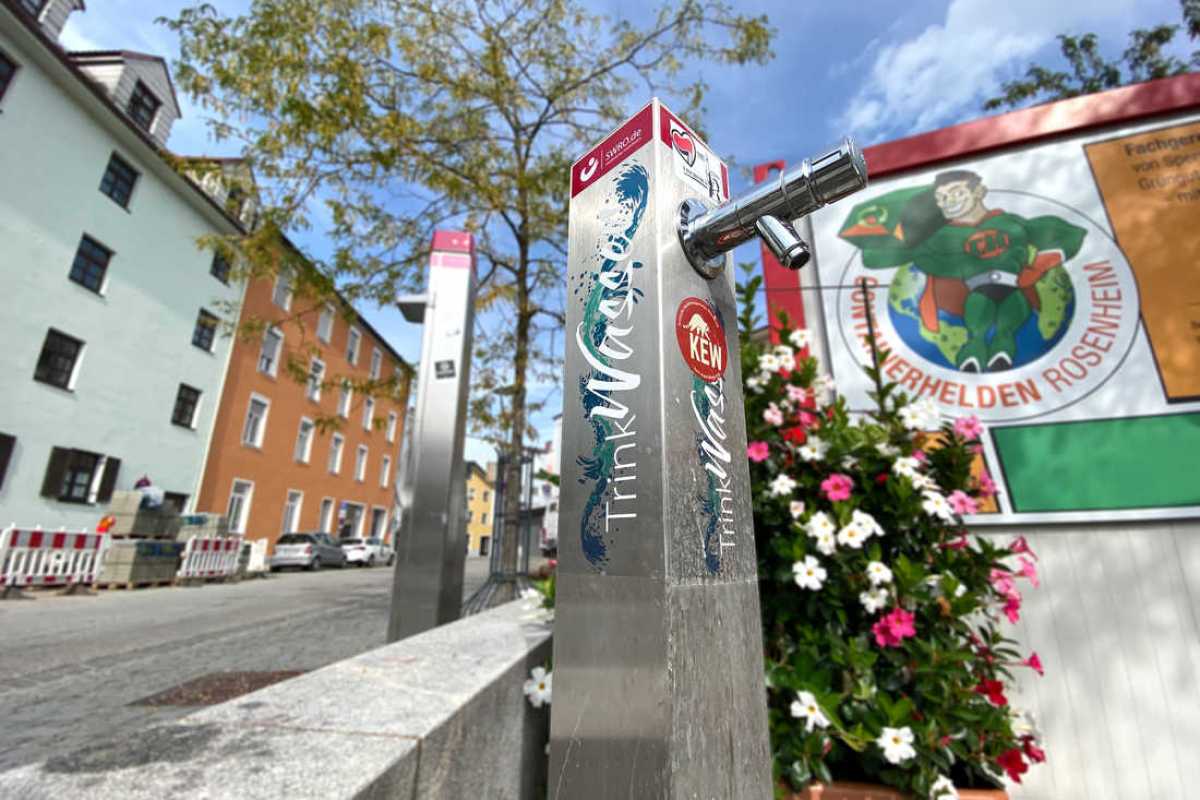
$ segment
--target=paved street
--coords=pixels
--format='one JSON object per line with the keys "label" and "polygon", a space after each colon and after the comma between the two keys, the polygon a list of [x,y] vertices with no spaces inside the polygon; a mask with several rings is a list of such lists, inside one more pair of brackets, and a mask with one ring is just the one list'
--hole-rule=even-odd
{"label": "paved street", "polygon": [[[212,584],[197,588],[171,588],[105,592],[93,597],[64,597],[38,592],[36,601],[0,601],[0,771],[41,759],[117,734],[188,714],[190,708],[130,706],[133,702],[197,677],[220,671],[311,670],[384,644],[392,569],[378,568],[280,574],[234,584]],[[464,597],[486,580],[487,559],[467,557]]]}

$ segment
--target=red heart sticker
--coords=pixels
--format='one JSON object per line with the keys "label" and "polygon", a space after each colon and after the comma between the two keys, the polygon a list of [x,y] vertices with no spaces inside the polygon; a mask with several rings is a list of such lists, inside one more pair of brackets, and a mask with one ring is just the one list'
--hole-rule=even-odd
{"label": "red heart sticker", "polygon": [[688,132],[678,129],[673,128],[671,132],[672,143],[677,152],[679,152],[689,166],[694,164],[696,157],[696,148],[695,143],[691,136]]}

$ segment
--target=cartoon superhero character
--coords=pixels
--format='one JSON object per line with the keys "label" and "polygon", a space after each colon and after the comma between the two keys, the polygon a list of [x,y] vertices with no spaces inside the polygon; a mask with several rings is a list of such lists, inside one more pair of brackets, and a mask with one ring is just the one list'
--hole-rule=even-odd
{"label": "cartoon superhero character", "polygon": [[1040,304],[1035,286],[1047,273],[1077,255],[1087,231],[1054,216],[1027,218],[983,205],[987,190],[979,175],[966,169],[937,174],[933,185],[896,190],[854,207],[838,235],[862,250],[863,265],[872,269],[895,268],[909,263],[928,276],[918,306],[921,324],[932,333],[940,330],[939,310],[962,317],[968,337],[954,358],[956,367],[963,372],[1002,371],[1014,366],[1017,332]]}

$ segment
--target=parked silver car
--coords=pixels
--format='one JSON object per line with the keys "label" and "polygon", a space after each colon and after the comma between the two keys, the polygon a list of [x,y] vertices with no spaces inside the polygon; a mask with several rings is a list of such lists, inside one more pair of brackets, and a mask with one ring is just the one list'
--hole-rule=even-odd
{"label": "parked silver car", "polygon": [[332,566],[345,567],[347,562],[345,554],[329,535],[324,533],[291,533],[282,535],[276,543],[275,551],[270,560],[270,567],[272,571],[285,567],[295,567],[316,570],[324,566]]}

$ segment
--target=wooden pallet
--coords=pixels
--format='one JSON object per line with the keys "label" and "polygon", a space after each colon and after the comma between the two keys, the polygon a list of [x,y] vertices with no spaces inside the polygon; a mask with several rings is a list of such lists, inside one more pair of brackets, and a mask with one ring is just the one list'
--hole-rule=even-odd
{"label": "wooden pallet", "polygon": [[163,587],[169,587],[174,585],[176,581],[172,580],[149,581],[143,582],[130,582],[126,581],[116,582],[97,583],[92,587],[98,590],[126,590]]}

